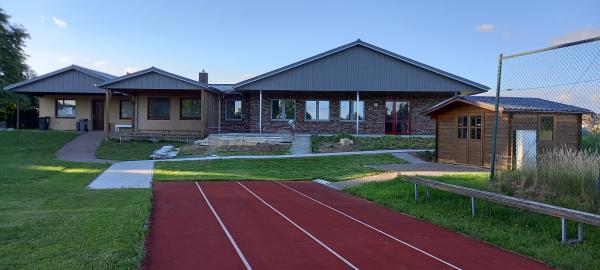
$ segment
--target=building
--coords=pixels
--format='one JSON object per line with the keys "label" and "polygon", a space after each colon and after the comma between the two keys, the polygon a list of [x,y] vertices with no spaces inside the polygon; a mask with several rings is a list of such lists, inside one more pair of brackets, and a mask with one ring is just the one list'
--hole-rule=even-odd
{"label": "building", "polygon": [[[515,97],[501,97],[499,104],[499,116],[497,138],[497,165],[502,169],[508,169],[521,166],[535,164],[537,154],[552,148],[564,146],[579,149],[581,141],[582,114],[592,114],[591,110],[537,98]],[[489,167],[491,159],[495,108],[495,97],[487,96],[457,96],[448,99],[430,108],[425,114],[436,120],[436,161],[444,163],[466,164]]]}
{"label": "building", "polygon": [[50,129],[69,130],[75,129],[75,121],[80,118],[90,119],[90,129],[114,132],[117,127],[130,127],[139,132],[173,131],[196,132],[201,136],[221,132],[233,132],[270,133],[288,130],[289,119],[295,121],[298,133],[332,133],[434,135],[435,123],[424,112],[433,105],[452,96],[477,94],[487,91],[488,87],[410,59],[362,41],[358,40],[345,45],[235,84],[209,84],[207,72],[200,72],[198,80],[188,79],[154,67],[119,77],[77,66],[73,66],[5,87],[17,93],[40,96],[40,117],[50,117]]}

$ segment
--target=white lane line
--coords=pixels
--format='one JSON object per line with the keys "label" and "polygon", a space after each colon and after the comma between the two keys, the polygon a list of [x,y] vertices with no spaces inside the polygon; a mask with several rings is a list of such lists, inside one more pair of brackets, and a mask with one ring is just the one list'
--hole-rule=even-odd
{"label": "white lane line", "polygon": [[224,224],[219,216],[213,207],[206,195],[203,191],[198,182],[195,182],[196,185],[198,189],[201,193],[210,209],[220,225],[224,231],[230,242],[232,244],[247,270],[252,270],[252,268],[248,262],[235,241]]}
{"label": "white lane line", "polygon": [[308,236],[313,240],[323,247],[338,258],[345,263],[351,268],[357,270],[359,269],[346,259],[336,252],[331,248],[322,242],[313,235],[303,228],[297,224],[289,218],[274,207],[265,201],[260,197],[253,192],[240,182],[236,182],[240,185],[260,201],[282,217],[298,229]]}
{"label": "white lane line", "polygon": [[321,205],[346,217],[367,227],[388,237],[415,250],[436,260],[454,269],[461,270],[462,269],[440,258],[417,247],[395,237],[375,227],[364,222],[345,213],[330,206],[307,195],[301,192],[278,181],[274,181],[277,183],[300,195],[301,195]]}

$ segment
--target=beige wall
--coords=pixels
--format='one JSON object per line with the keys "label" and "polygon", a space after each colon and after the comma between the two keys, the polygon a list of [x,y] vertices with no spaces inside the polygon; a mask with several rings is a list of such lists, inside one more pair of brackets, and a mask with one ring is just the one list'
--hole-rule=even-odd
{"label": "beige wall", "polygon": [[138,109],[139,125],[138,129],[145,130],[166,130],[189,131],[200,131],[201,127],[201,120],[180,120],[180,98],[185,97],[196,97],[200,98],[200,95],[195,96],[185,95],[171,95],[169,96],[171,100],[170,111],[171,111],[169,120],[148,120],[148,97],[165,97],[165,95],[144,95],[142,96],[138,96]]}
{"label": "beige wall", "polygon": [[[82,118],[86,118],[90,120],[89,124],[91,129],[91,117],[92,111],[91,106],[93,98],[104,98],[101,96],[54,95],[48,95],[39,97],[39,117],[50,117],[50,124],[49,128],[55,130],[76,130],[75,122]],[[76,116],[73,118],[55,118],[56,100],[58,99],[76,99]]]}

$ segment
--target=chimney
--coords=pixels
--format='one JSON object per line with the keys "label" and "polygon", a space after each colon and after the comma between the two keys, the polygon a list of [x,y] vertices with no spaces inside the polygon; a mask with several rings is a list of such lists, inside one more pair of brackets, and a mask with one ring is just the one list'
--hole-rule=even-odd
{"label": "chimney", "polygon": [[203,68],[202,72],[199,73],[199,82],[201,83],[208,84],[208,74]]}

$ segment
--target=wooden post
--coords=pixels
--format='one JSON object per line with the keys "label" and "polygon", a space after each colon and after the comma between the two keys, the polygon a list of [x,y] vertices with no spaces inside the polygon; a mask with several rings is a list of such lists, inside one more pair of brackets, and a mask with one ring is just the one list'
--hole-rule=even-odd
{"label": "wooden post", "polygon": [[136,113],[137,112],[136,107],[137,106],[136,101],[136,96],[132,95],[128,95],[129,99],[132,106],[132,110],[131,125],[131,129],[132,131],[135,129]]}
{"label": "wooden post", "polygon": [[18,94],[16,94],[16,129],[19,129],[20,127],[20,95]]}
{"label": "wooden post", "polygon": [[105,140],[108,140],[109,138],[110,132],[109,113],[110,101],[112,94],[113,93],[109,90],[106,90],[105,102],[104,107],[104,134]]}

